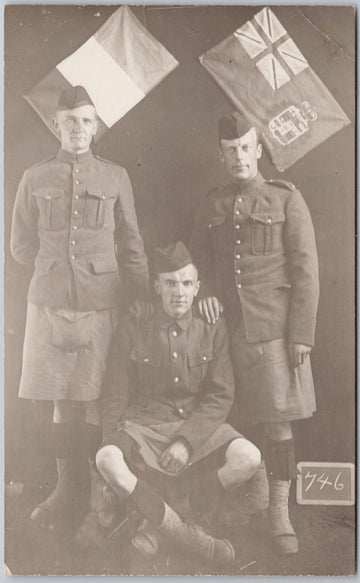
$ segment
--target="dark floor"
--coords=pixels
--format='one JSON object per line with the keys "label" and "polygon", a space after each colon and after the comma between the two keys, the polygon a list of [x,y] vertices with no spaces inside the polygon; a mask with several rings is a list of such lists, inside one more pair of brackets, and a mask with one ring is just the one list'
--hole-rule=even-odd
{"label": "dark floor", "polygon": [[258,521],[253,527],[228,526],[224,532],[234,545],[237,557],[235,563],[220,569],[210,567],[188,557],[182,552],[176,555],[165,550],[149,561],[129,546],[125,528],[119,538],[103,541],[101,548],[84,551],[76,545],[72,533],[67,530],[49,532],[33,524],[28,517],[40,494],[25,490],[22,496],[6,496],[5,547],[5,561],[13,575],[164,575],[241,575],[245,576],[264,575],[353,575],[355,570],[355,507],[315,506],[298,506],[293,493],[290,510],[293,523],[298,535],[300,549],[298,554],[283,559],[276,554],[267,538],[262,522]]}

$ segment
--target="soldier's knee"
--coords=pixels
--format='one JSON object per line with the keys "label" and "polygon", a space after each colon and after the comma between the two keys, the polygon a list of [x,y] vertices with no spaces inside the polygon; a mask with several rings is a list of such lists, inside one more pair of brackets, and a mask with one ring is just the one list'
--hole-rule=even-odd
{"label": "soldier's knee", "polygon": [[242,438],[243,439],[236,439],[230,444],[227,459],[233,471],[245,472],[250,476],[257,470],[261,463],[261,454],[259,449],[254,444],[247,440]]}
{"label": "soldier's knee", "polygon": [[113,445],[106,445],[97,452],[96,457],[96,465],[99,471],[103,474],[105,474],[112,470],[116,466],[124,462],[124,458],[122,453],[120,449]]}

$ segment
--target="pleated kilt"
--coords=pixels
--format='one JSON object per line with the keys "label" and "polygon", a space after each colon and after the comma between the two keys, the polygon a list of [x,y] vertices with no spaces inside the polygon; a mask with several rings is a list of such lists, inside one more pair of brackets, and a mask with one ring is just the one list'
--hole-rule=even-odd
{"label": "pleated kilt", "polygon": [[52,309],[28,303],[23,355],[22,373],[18,397],[36,400],[58,400],[67,399],[77,401],[91,401],[99,399],[108,353],[114,332],[118,324],[120,313],[119,308],[85,312],[61,309]]}
{"label": "pleated kilt", "polygon": [[[169,422],[147,426],[140,425],[129,421],[119,424],[119,429],[108,436],[103,442],[101,447],[108,445],[115,445],[121,449],[129,463],[136,466],[139,453],[147,466],[157,471],[171,476],[175,475],[163,469],[159,464],[159,460],[163,452],[172,442],[176,433],[177,433],[185,421],[181,421]],[[191,463],[182,470],[179,474],[187,470],[212,454],[236,438],[244,437],[229,424],[221,424],[214,432],[204,443],[200,448],[195,451],[191,457]],[[129,440],[124,438],[124,434],[130,437],[136,444],[136,449],[128,447]]]}
{"label": "pleated kilt", "polygon": [[305,360],[303,364],[295,368],[291,366],[288,354],[286,339],[278,339],[266,342],[248,343],[244,335],[235,333],[231,337],[231,346],[232,360],[236,382],[235,412],[240,421],[253,424],[262,423],[276,423],[290,421],[310,417],[316,409],[316,405],[311,365],[309,355]]}

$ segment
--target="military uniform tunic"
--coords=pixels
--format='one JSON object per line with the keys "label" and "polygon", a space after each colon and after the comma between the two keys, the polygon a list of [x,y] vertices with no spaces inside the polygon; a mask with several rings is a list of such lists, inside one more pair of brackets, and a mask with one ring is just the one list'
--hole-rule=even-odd
{"label": "military uniform tunic", "polygon": [[14,207],[11,237],[11,250],[15,259],[33,271],[28,294],[28,313],[24,347],[23,370],[19,394],[23,397],[38,399],[63,399],[92,400],[99,396],[107,352],[118,317],[117,312],[127,301],[146,294],[148,283],[147,260],[137,222],[131,185],[125,169],[94,156],[91,151],[78,155],[61,150],[55,158],[32,167],[26,171],[19,186]]}
{"label": "military uniform tunic", "polygon": [[118,327],[104,382],[103,397],[103,431],[107,443],[117,444],[116,434],[125,430],[139,445],[146,461],[156,469],[161,470],[157,463],[160,453],[173,441],[184,439],[191,452],[191,462],[195,463],[239,435],[230,425],[224,423],[233,402],[234,381],[225,322],[221,319],[216,326],[209,325],[201,318],[196,309],[190,310],[181,318],[173,320],[158,305],[151,320],[143,324],[138,324],[130,317]]}
{"label": "military uniform tunic", "polygon": [[[292,370],[286,352],[286,343],[291,342],[313,346],[319,290],[317,254],[313,226],[308,208],[299,191],[290,182],[265,180],[259,172],[253,179],[238,184],[232,183],[222,189],[213,189],[203,199],[196,218],[190,246],[194,261],[200,270],[200,280],[222,301],[232,337],[233,363],[239,383],[243,416],[254,422],[277,422],[310,416],[316,407],[309,359],[301,366]],[[269,370],[267,360],[274,363]],[[276,366],[275,361],[280,359],[281,364]]]}

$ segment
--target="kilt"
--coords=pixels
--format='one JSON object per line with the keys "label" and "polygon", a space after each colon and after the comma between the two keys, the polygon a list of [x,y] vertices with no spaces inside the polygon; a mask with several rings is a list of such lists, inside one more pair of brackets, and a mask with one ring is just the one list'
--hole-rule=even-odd
{"label": "kilt", "polygon": [[[176,433],[177,433],[185,421],[181,421],[169,422],[156,425],[147,426],[141,425],[127,421],[121,424],[118,430],[108,436],[103,442],[101,446],[110,445],[115,445],[123,450],[124,442],[126,451],[123,451],[125,458],[130,465],[138,466],[138,453],[147,466],[168,476],[174,476],[174,474],[166,471],[159,465],[158,461],[162,453],[172,442]],[[209,456],[236,438],[244,437],[229,424],[221,424],[199,449],[195,451],[191,457],[191,463],[178,473],[177,476]],[[137,445],[136,449],[128,447],[129,440],[124,439],[124,433],[132,439]]]}
{"label": "kilt", "polygon": [[22,373],[18,397],[36,400],[57,400],[92,401],[99,398],[106,361],[113,335],[118,323],[120,314],[119,308],[110,308],[106,310],[83,312],[61,309],[51,309],[28,303],[23,355]]}
{"label": "kilt", "polygon": [[235,331],[232,336],[231,343],[232,360],[236,382],[236,392],[233,416],[237,416],[240,421],[253,424],[262,423],[274,423],[285,422],[310,417],[316,409],[315,395],[309,355],[305,360],[303,364],[295,368],[291,366],[287,349],[287,341],[282,338],[265,342],[248,343],[243,335]]}

